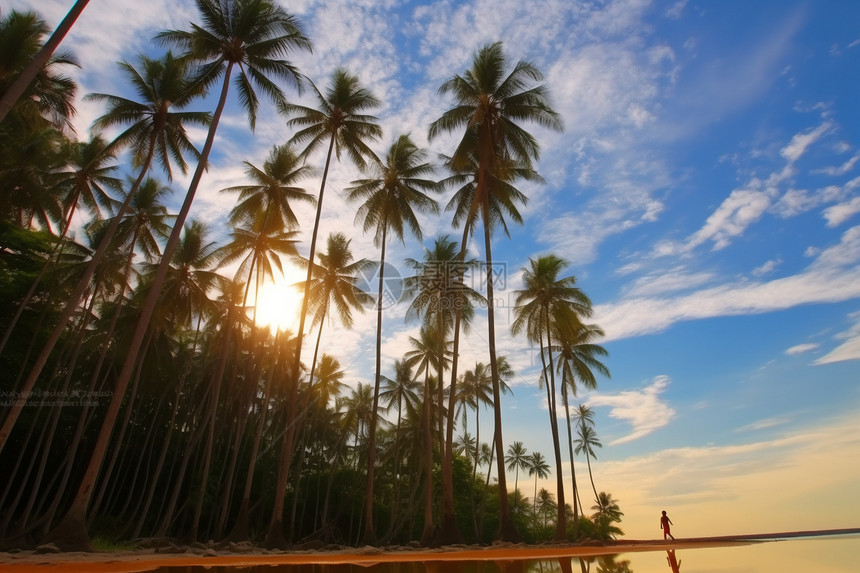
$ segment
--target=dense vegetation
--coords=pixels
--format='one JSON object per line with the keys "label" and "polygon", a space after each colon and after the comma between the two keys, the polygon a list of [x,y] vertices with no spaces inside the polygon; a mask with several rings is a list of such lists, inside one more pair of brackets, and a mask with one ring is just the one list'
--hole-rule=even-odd
{"label": "dense vegetation", "polygon": [[[482,265],[492,268],[492,237],[521,219],[519,181],[541,181],[534,167],[540,150],[527,125],[562,129],[537,69],[524,60],[509,66],[500,43],[479,47],[470,68],[439,87],[453,106],[429,126],[429,137],[456,134],[458,146],[436,163],[405,134],[378,156],[372,147],[384,134],[373,112],[381,104],[349,70],[337,70],[320,90],[283,57],[312,46],[298,20],[267,0],[196,0],[201,19],[186,30],[165,31],[156,39],[172,51],[119,64],[136,98],[97,93],[84,96],[105,106],[89,139],[78,140],[71,127],[78,87],[64,72],[78,63],[72,54],[55,52],[0,124],[0,389],[3,409],[0,433],[0,538],[6,547],[50,540],[65,548],[87,547],[90,533],[118,540],[167,535],[187,540],[250,539],[276,547],[313,539],[342,544],[489,542],[495,539],[535,541],[614,537],[622,514],[612,496],[595,488],[590,461],[599,445],[590,409],[569,403],[579,387],[595,388],[598,376],[609,376],[599,326],[589,323],[591,303],[554,254],[531,259],[518,295],[513,330],[539,346],[553,448],[550,460],[513,439],[505,448],[500,403],[512,367],[495,349],[492,280],[473,291],[466,277]],[[262,166],[246,162],[247,184],[223,190],[236,195],[229,236],[221,237],[190,215],[227,99],[238,98],[254,128],[261,97],[272,98],[293,136],[287,144],[273,148]],[[438,212],[445,197],[462,239],[428,238],[422,259],[402,262],[412,271],[399,304],[409,304],[408,318],[423,324],[411,351],[393,364],[381,363],[386,247],[392,239],[424,241],[418,214]],[[355,258],[345,233],[317,237],[328,173],[351,162],[363,175],[344,190],[379,249],[378,264]],[[320,333],[334,322],[347,328],[364,309],[377,313],[375,383],[350,387],[336,349],[320,349]],[[289,259],[307,270],[299,327],[295,334],[257,326],[256,291]],[[38,52],[49,30],[37,14],[13,12],[0,16],[0,93],[5,93]],[[488,359],[473,365],[458,364],[460,335],[480,306],[489,314]],[[564,482],[563,458],[585,455],[591,488]],[[194,172],[179,213],[165,208],[175,172]],[[356,273],[374,263],[380,290],[366,293],[357,287]],[[290,103],[284,91],[303,87],[316,96],[313,108]],[[479,415],[491,408],[495,430],[489,442],[481,442]],[[469,260],[466,245],[481,230],[486,260]],[[187,110],[210,90],[219,97],[213,113]],[[196,150],[185,130],[192,125],[209,128],[204,147]],[[299,220],[293,209],[301,201],[316,206],[316,221]],[[314,229],[303,260],[296,239],[299,228]],[[555,473],[557,498],[537,482]],[[100,134],[119,131],[111,142]]]}

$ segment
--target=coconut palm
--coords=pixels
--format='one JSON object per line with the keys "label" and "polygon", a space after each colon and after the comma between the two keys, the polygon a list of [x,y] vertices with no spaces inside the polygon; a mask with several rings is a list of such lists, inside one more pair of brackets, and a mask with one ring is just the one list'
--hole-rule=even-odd
{"label": "coconut palm", "polygon": [[510,445],[507,451],[507,471],[515,471],[515,492],[518,488],[518,473],[520,469],[524,470],[528,469],[528,455],[527,450],[521,441],[516,441]]}
{"label": "coconut palm", "polygon": [[612,524],[621,522],[621,518],[624,514],[620,510],[617,500],[613,499],[611,494],[606,492],[600,492],[596,497],[597,504],[590,508],[595,512],[592,517],[598,533],[602,539],[612,539],[619,535],[623,535],[623,530]]}
{"label": "coconut palm", "polygon": [[550,466],[546,461],[542,453],[535,451],[526,459],[527,468],[530,476],[535,475],[535,486],[533,502],[533,510],[536,514],[537,508],[537,485],[538,479],[545,479],[549,477],[550,473]]}
{"label": "coconut palm", "polygon": [[[112,244],[113,236],[144,179],[154,157],[158,157],[170,176],[170,161],[178,162],[179,168],[184,171],[183,152],[195,149],[187,137],[184,126],[187,122],[207,125],[211,117],[208,113],[178,112],[200,95],[200,90],[187,80],[187,62],[167,54],[161,61],[142,57],[140,61],[141,72],[126,63],[121,64],[135,90],[140,96],[140,102],[103,94],[90,94],[89,99],[107,102],[107,112],[95,121],[94,128],[98,130],[110,127],[132,124],[114,140],[114,146],[131,146],[135,163],[139,163],[140,171],[113,220],[103,232],[99,243],[77,285],[70,294],[58,321],[33,365],[21,391],[30,392],[90,284],[91,279],[107,249]],[[20,412],[17,405],[12,407],[0,431],[0,449],[1,451]],[[79,529],[69,528],[72,537],[79,537]],[[86,545],[86,539],[80,536],[78,546]],[[94,474],[87,479],[96,479]]]}
{"label": "coconut palm", "polygon": [[[307,144],[301,155],[305,158],[327,143],[327,152],[317,202],[317,207],[307,261],[315,262],[316,244],[323,204],[324,193],[333,152],[339,161],[344,153],[361,168],[366,164],[366,159],[375,157],[368,144],[381,136],[382,131],[375,117],[366,114],[381,103],[367,90],[361,86],[357,77],[342,69],[334,71],[331,84],[324,94],[312,83],[310,84],[316,98],[317,108],[283,102],[278,105],[280,111],[290,117],[286,125],[299,129],[290,140],[290,144]],[[267,538],[270,545],[283,545],[282,519],[284,496],[290,469],[295,434],[295,423],[284,434],[281,448],[273,515]],[[309,265],[303,291],[303,299],[296,339],[296,354],[293,361],[291,377],[297,379],[300,366],[304,329],[309,307],[309,294],[314,265]],[[291,393],[297,392],[297,381],[292,380]],[[295,403],[293,395],[290,402]]]}
{"label": "coconut palm", "polygon": [[[465,332],[473,319],[475,305],[486,301],[462,279],[465,270],[475,270],[477,262],[473,260],[463,261],[463,268],[457,268],[460,260],[457,244],[446,236],[435,240],[432,249],[426,249],[422,261],[407,259],[406,264],[415,270],[416,274],[405,281],[407,289],[414,297],[406,317],[423,315],[425,321],[435,323],[435,328],[447,336],[454,325],[458,312]],[[445,434],[441,428],[443,420],[439,418],[440,451],[442,456],[442,480],[443,508],[438,543],[445,544],[458,543],[462,541],[453,510],[454,505],[453,466],[453,446],[454,424],[458,400],[457,377],[452,377],[448,390],[449,399]],[[443,383],[437,386],[437,402],[442,403]],[[438,370],[438,380],[443,380],[443,371]]]}
{"label": "coconut palm", "polygon": [[579,508],[579,497],[575,471],[572,428],[569,401],[569,394],[577,395],[577,380],[587,389],[594,389],[598,386],[595,372],[609,378],[610,374],[609,370],[599,357],[607,356],[608,352],[601,346],[594,343],[595,339],[604,336],[604,332],[599,326],[592,324],[584,324],[579,321],[555,322],[556,331],[553,338],[557,341],[558,360],[556,369],[562,377],[562,395],[565,411],[571,472],[572,488],[574,499],[574,525],[578,524]]}
{"label": "coconut palm", "polygon": [[559,329],[559,325],[580,322],[580,317],[590,316],[592,312],[590,299],[576,286],[576,279],[572,276],[560,278],[560,273],[569,263],[553,254],[530,259],[529,268],[524,269],[523,277],[524,289],[516,291],[515,319],[511,326],[512,333],[517,334],[524,331],[530,341],[539,344],[542,367],[541,376],[546,385],[548,411],[556,466],[559,515],[556,522],[556,540],[563,540],[566,536],[566,517],[564,511],[565,502],[562,463],[558,426],[556,400],[555,367],[553,356],[553,331]]}
{"label": "coconut palm", "polygon": [[[465,230],[473,229],[480,212],[484,230],[484,241],[488,278],[493,276],[492,256],[490,239],[492,226],[501,222],[493,217],[491,195],[497,195],[504,187],[494,182],[512,180],[510,166],[532,169],[532,161],[539,158],[539,146],[535,138],[518,125],[519,120],[561,130],[561,119],[548,103],[545,86],[532,84],[543,79],[540,71],[532,64],[520,60],[505,77],[506,62],[500,42],[482,47],[474,56],[471,68],[462,75],[456,75],[443,83],[439,90],[440,94],[452,94],[456,104],[430,125],[429,135],[431,139],[445,132],[463,131],[463,135],[449,163],[455,173],[461,173],[475,165],[475,191],[464,222]],[[494,394],[495,441],[498,452],[500,521],[499,539],[514,540],[519,538],[508,511],[504,465],[499,378],[496,352],[492,280],[487,280],[488,317],[488,342]],[[459,346],[455,341],[455,356]]]}
{"label": "coconut palm", "polygon": [[[386,248],[390,233],[404,244],[404,233],[407,229],[420,241],[422,237],[421,227],[416,212],[427,213],[438,213],[438,203],[427,194],[437,191],[437,182],[425,178],[433,173],[433,168],[426,160],[426,153],[418,148],[408,135],[401,135],[390,147],[384,159],[363,170],[371,177],[354,181],[346,191],[348,200],[361,203],[356,215],[356,221],[362,222],[364,232],[374,231],[374,244],[380,247],[380,259],[378,274],[376,363],[374,397],[374,410],[378,407],[381,370],[381,346],[383,309],[385,305],[384,276]],[[368,479],[364,537],[366,542],[374,543],[376,539],[373,524],[373,503],[376,426],[373,422],[369,429],[369,440]]]}
{"label": "coconut palm", "polygon": [[66,516],[58,527],[56,538],[76,547],[89,546],[84,520],[91,492],[130,377],[135,366],[148,325],[157,304],[173,255],[179,244],[180,236],[202,176],[207,167],[217,128],[226,103],[234,69],[238,70],[236,88],[253,130],[259,101],[254,89],[255,85],[278,103],[285,100],[283,92],[270,78],[274,77],[298,87],[302,79],[292,64],[281,58],[293,50],[310,48],[310,43],[304,36],[296,19],[280,7],[266,0],[195,0],[204,23],[201,27],[193,23],[190,31],[167,31],[157,37],[164,42],[176,44],[188,50],[187,60],[202,64],[193,84],[207,89],[223,78],[219,98],[199,160],[172,232],[165,246],[162,261],[153,278],[150,292],[142,307],[139,320],[127,352],[90,461],[81,484]]}
{"label": "coconut palm", "polygon": [[595,500],[600,504],[600,500],[596,489],[594,485],[593,476],[590,461],[591,457],[596,457],[594,448],[603,447],[596,435],[593,425],[593,411],[582,403],[574,412],[578,422],[576,445],[575,450],[575,454],[585,453],[587,461],[590,479],[595,496]]}
{"label": "coconut palm", "polygon": [[[312,325],[319,325],[309,383],[312,384],[325,321],[333,310],[344,327],[351,328],[353,324],[352,310],[362,311],[372,303],[373,298],[356,286],[356,273],[367,264],[366,259],[355,260],[350,247],[351,241],[342,233],[333,233],[327,238],[326,251],[319,255],[319,264],[314,266],[313,278],[308,291],[309,305],[314,314]],[[300,264],[307,265],[308,261],[299,258]]]}

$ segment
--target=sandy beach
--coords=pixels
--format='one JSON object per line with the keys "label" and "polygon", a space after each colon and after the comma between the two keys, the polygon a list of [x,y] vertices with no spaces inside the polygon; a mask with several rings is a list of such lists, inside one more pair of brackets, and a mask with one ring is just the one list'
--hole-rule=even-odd
{"label": "sandy beach", "polygon": [[246,567],[258,565],[301,564],[370,564],[386,562],[434,562],[479,560],[486,561],[551,559],[674,549],[688,549],[727,546],[801,537],[860,534],[860,528],[850,529],[803,531],[678,539],[673,541],[653,540],[620,540],[579,544],[546,544],[542,545],[500,544],[485,547],[473,546],[451,546],[439,548],[377,547],[347,548],[332,550],[299,550],[271,551],[255,548],[245,553],[237,553],[225,548],[204,548],[201,544],[182,552],[166,553],[156,548],[104,553],[95,552],[41,553],[30,551],[0,553],[0,565],[3,571],[22,573],[49,570],[56,573],[111,572],[135,572],[152,571],[159,567],[216,566]]}

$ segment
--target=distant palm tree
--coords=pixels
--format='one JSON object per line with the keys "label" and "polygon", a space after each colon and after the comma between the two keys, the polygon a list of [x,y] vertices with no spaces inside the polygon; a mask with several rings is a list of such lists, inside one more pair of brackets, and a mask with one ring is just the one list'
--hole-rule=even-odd
{"label": "distant palm tree", "polygon": [[520,469],[526,470],[529,466],[528,463],[529,463],[527,450],[521,441],[516,441],[507,449],[507,471],[515,471],[515,486],[514,491],[517,491],[518,487],[518,473]]}
{"label": "distant palm tree", "polygon": [[537,485],[538,479],[545,479],[549,477],[550,473],[550,467],[543,455],[539,452],[535,451],[527,458],[527,468],[530,475],[535,475],[535,489],[533,507],[535,514],[537,510]]}
{"label": "distant palm tree", "polygon": [[600,504],[600,500],[596,489],[594,485],[593,476],[590,461],[591,457],[597,457],[593,448],[603,447],[596,435],[593,425],[593,411],[583,404],[582,403],[574,413],[579,422],[578,426],[575,452],[576,454],[585,453],[589,471],[589,476],[595,496],[595,500]]}
{"label": "distant palm tree", "polygon": [[613,523],[620,523],[624,512],[621,512],[617,501],[613,499],[611,494],[606,492],[600,492],[597,496],[597,505],[590,508],[595,512],[592,517],[601,538],[606,539],[614,538],[617,535],[623,535],[623,532]]}
{"label": "distant palm tree", "polygon": [[[497,194],[502,187],[493,182],[512,180],[503,170],[515,163],[530,168],[539,155],[539,147],[536,140],[515,122],[524,120],[555,129],[561,129],[560,117],[548,104],[545,86],[528,87],[531,83],[543,79],[540,71],[532,64],[521,60],[508,75],[504,75],[506,63],[500,42],[483,46],[474,57],[471,68],[462,75],[455,75],[441,85],[439,93],[454,95],[456,105],[431,124],[429,134],[431,139],[445,132],[464,131],[450,164],[454,172],[462,172],[473,164],[476,168],[475,192],[465,219],[465,229],[474,229],[479,211],[482,217],[488,277],[493,277],[490,233],[492,225],[500,220],[491,218],[492,195]],[[494,394],[495,439],[498,454],[500,521],[499,538],[505,540],[519,539],[508,510],[504,465],[499,377],[496,352],[492,280],[487,280],[488,317],[488,342]],[[458,345],[455,341],[455,356],[458,352]],[[455,325],[455,339],[459,326]]]}
{"label": "distant palm tree", "polygon": [[[403,243],[405,227],[420,241],[423,235],[415,212],[438,213],[438,203],[427,194],[436,191],[438,187],[435,181],[425,178],[433,173],[433,168],[426,160],[426,153],[418,148],[407,135],[401,135],[390,147],[385,158],[367,169],[371,177],[354,181],[346,191],[349,201],[362,201],[355,219],[362,222],[364,232],[374,230],[374,243],[381,248],[378,276],[376,361],[374,397],[374,409],[378,408],[381,369],[382,319],[385,303],[384,276],[386,247],[389,231]],[[369,451],[364,538],[367,543],[375,543],[376,537],[373,525],[373,504],[376,426],[374,418],[369,431]]]}

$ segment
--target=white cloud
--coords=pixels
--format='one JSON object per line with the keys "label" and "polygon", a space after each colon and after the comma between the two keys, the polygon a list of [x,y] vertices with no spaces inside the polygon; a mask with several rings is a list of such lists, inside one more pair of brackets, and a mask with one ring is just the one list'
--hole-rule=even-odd
{"label": "white cloud", "polygon": [[805,153],[808,148],[834,127],[831,122],[824,122],[817,127],[795,135],[789,144],[784,147],[779,153],[791,163],[796,162]]}
{"label": "white cloud", "polygon": [[635,280],[626,296],[651,296],[691,289],[707,283],[714,279],[713,273],[704,272],[688,273],[682,268],[676,268],[665,271],[655,272]]}
{"label": "white cloud", "polygon": [[590,394],[586,404],[592,407],[607,406],[611,408],[609,415],[610,417],[628,422],[632,427],[630,433],[609,443],[609,446],[627,443],[643,437],[668,424],[675,415],[675,411],[668,404],[661,400],[660,396],[672,382],[667,375],[656,376],[649,385],[639,390],[633,390],[612,394]]}
{"label": "white cloud", "polygon": [[817,349],[820,345],[816,343],[806,343],[789,347],[785,352],[786,355],[797,355],[801,354]]}
{"label": "white cloud", "polygon": [[783,418],[767,418],[741,427],[736,429],[736,432],[743,433],[741,432],[755,431],[774,427],[788,423],[790,420]]}
{"label": "white cloud", "polygon": [[804,272],[766,282],[729,283],[674,297],[635,297],[595,307],[595,321],[605,329],[607,340],[617,339],[663,331],[677,322],[713,317],[761,313],[789,308],[803,304],[842,301],[860,297],[860,234],[860,226],[847,230],[839,243],[821,251],[816,259]]}
{"label": "white cloud", "polygon": [[814,170],[811,172],[814,174],[820,173],[833,176],[843,175],[852,170],[860,159],[860,153],[856,154],[839,166],[831,166]]}
{"label": "white cloud", "polygon": [[830,207],[824,210],[823,215],[827,222],[827,227],[836,227],[848,220],[860,211],[860,195],[847,201]]}
{"label": "white cloud", "polygon": [[849,318],[855,321],[854,323],[848,330],[838,334],[834,338],[837,340],[843,340],[843,342],[829,353],[815,361],[814,364],[819,365],[851,360],[860,360],[860,312],[856,312],[849,315]]}

